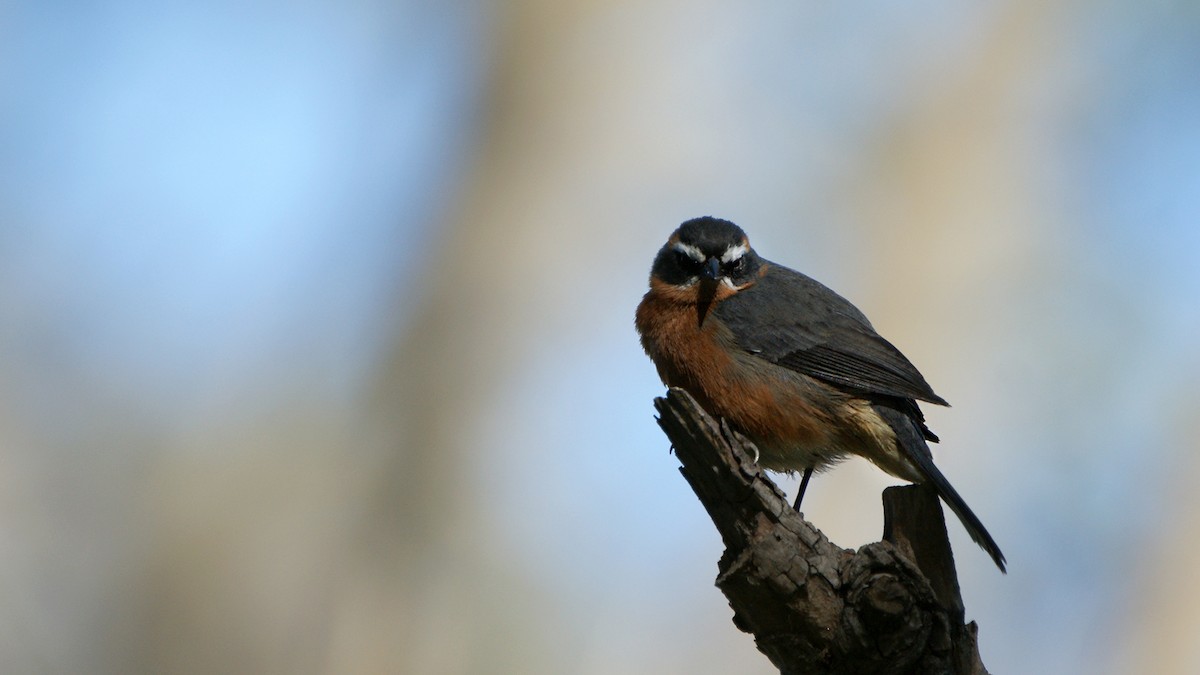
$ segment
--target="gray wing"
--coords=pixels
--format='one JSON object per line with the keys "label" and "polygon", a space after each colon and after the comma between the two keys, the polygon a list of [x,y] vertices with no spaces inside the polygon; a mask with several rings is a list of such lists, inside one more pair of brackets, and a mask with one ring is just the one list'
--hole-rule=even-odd
{"label": "gray wing", "polygon": [[718,304],[714,311],[744,350],[782,366],[829,383],[856,394],[879,395],[922,400],[941,405],[949,404],[936,394],[911,362],[892,344],[877,334],[866,317],[848,301],[818,282],[796,271],[764,260],[770,266],[750,292],[736,294]]}

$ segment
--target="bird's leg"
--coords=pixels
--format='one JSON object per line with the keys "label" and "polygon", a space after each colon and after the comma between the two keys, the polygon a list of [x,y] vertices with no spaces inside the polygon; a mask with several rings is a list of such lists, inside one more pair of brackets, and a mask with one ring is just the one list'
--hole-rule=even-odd
{"label": "bird's leg", "polygon": [[807,467],[804,471],[797,495],[793,507],[796,512],[800,512],[801,503],[809,481],[814,470],[814,467]]}
{"label": "bird's leg", "polygon": [[721,431],[725,438],[731,442],[740,444],[744,447],[748,446],[753,452],[753,461],[757,465],[760,459],[760,453],[756,445],[731,426],[725,418],[720,418],[719,425]]}

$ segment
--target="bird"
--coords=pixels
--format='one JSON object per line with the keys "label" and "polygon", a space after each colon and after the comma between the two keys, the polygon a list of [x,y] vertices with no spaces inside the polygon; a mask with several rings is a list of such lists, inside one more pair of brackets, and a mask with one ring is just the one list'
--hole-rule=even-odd
{"label": "bird", "polygon": [[996,542],[934,462],[928,443],[940,440],[927,426],[917,401],[946,406],[913,364],[891,343],[879,335],[865,315],[850,302],[813,278],[757,255],[743,229],[728,220],[707,216],[684,221],[670,236],[653,260],[648,289],[636,310],[635,324],[643,347],[666,386],[685,390],[711,415],[722,418],[756,445],[759,465],[775,472],[804,472],[794,506],[798,512],[810,476],[854,454],[869,460],[888,474],[913,483],[928,483],[957,516],[971,537],[1005,573],[1007,561]]}

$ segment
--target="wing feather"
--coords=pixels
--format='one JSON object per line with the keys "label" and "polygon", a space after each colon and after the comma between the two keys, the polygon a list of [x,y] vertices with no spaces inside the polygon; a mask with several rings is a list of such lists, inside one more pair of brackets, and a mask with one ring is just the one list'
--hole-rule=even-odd
{"label": "wing feather", "polygon": [[754,291],[736,294],[717,305],[716,314],[731,331],[740,346],[748,352],[782,366],[826,382],[850,392],[866,396],[879,395],[921,400],[941,405],[949,404],[935,393],[914,365],[893,345],[877,333],[864,315],[848,301],[818,282],[794,270],[764,261],[769,266],[757,282]]}

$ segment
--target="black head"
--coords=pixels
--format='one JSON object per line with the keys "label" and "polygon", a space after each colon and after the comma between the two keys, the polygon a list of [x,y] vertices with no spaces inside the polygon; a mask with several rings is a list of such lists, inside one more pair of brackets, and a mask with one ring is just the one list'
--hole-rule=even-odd
{"label": "black head", "polygon": [[698,282],[712,283],[725,282],[733,291],[754,279],[761,262],[751,247],[743,230],[732,222],[711,217],[701,217],[684,222],[672,235],[656,256],[651,272],[652,277],[674,286],[690,286]]}

